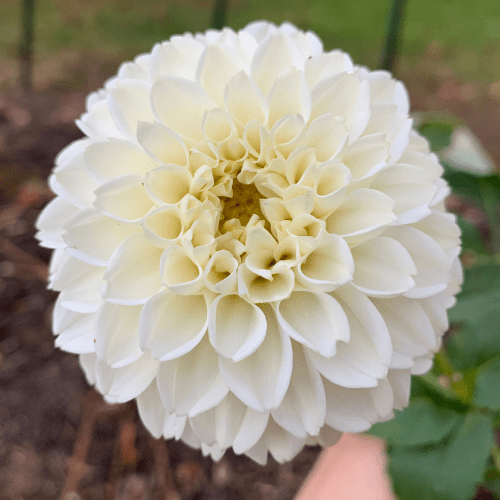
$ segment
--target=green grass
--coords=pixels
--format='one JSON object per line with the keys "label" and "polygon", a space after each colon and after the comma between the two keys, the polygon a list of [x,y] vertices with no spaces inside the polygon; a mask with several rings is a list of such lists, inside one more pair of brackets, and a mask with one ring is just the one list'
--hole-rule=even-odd
{"label": "green grass", "polygon": [[[202,31],[208,28],[213,0],[71,0],[38,0],[36,14],[36,57],[40,65],[49,58],[52,62],[59,52],[69,51],[118,63],[150,49],[154,43],[177,33],[188,31]],[[418,64],[430,44],[438,42],[444,60],[463,80],[497,81],[500,77],[500,1],[493,0],[407,0],[401,53],[406,65]],[[304,29],[312,29],[320,35],[327,49],[341,48],[351,54],[355,62],[374,68],[378,66],[384,38],[391,0],[230,0],[228,24],[237,30],[255,19],[266,19],[279,23],[287,19]],[[17,52],[20,22],[20,1],[4,0],[0,4],[0,58],[15,59]]]}

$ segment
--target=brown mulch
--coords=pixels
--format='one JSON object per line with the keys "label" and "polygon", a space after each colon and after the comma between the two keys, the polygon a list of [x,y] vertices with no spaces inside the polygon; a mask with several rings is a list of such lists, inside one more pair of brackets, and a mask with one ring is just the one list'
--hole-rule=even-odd
{"label": "brown mulch", "polygon": [[[318,447],[306,447],[291,463],[279,465],[271,458],[265,468],[249,459],[229,452],[217,464],[180,442],[170,441],[166,443],[152,439],[139,421],[134,403],[109,406],[87,386],[76,356],[54,348],[51,330],[51,306],[57,295],[46,289],[45,281],[50,251],[39,247],[34,239],[34,223],[40,211],[52,196],[45,184],[55,156],[65,145],[82,136],[72,121],[83,111],[86,92],[63,92],[50,90],[27,97],[19,95],[0,96],[0,486],[0,500],[135,500],[158,499],[207,500],[211,499],[272,500],[291,500],[298,490],[320,451]],[[449,110],[466,121],[487,148],[496,162],[500,164],[500,102],[483,90],[473,95],[453,80],[441,78],[429,88],[424,80],[410,90],[416,109],[440,108]]]}

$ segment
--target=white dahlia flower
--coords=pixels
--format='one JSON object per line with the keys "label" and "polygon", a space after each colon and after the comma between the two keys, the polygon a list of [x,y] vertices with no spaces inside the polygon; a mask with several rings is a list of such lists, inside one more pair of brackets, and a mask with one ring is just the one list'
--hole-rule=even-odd
{"label": "white dahlia flower", "polygon": [[111,402],[123,402],[136,398],[141,419],[154,436],[180,439],[217,459],[229,448],[265,464],[269,450],[277,461],[291,460],[305,444],[333,445],[344,432],[363,432],[376,422],[386,420],[409,403],[410,375],[427,372],[448,324],[446,309],[452,306],[461,281],[460,234],[453,215],[446,213],[443,200],[449,191],[436,155],[412,128],[406,89],[388,73],[354,66],[347,54],[338,50],[325,53],[315,33],[258,21],[237,32],[228,29],[176,36],[120,67],[118,74],[87,99],[87,111],[77,123],[86,136],[59,153],[49,185],[57,195],[43,211],[37,223],[41,245],[55,249],[50,268],[50,288],[60,292],[52,317],[57,347],[78,354],[87,378]]}

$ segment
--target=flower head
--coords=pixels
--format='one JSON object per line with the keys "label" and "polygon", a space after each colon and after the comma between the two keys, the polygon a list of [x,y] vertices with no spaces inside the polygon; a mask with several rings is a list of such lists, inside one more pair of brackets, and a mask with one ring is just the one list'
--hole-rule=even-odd
{"label": "flower head", "polygon": [[140,416],[153,435],[179,438],[217,459],[229,447],[264,464],[268,450],[279,461],[291,459],[306,444],[333,444],[343,432],[361,432],[407,405],[411,375],[427,371],[447,324],[446,309],[452,306],[461,281],[459,228],[442,203],[448,192],[437,157],[429,151],[428,143],[413,130],[405,87],[388,73],[354,66],[348,55],[338,50],[325,53],[317,36],[285,23],[279,27],[258,21],[237,32],[228,29],[174,37],[119,68],[118,74],[87,99],[87,111],[77,123],[86,137],[71,144],[59,154],[49,183],[57,195],[37,220],[41,244],[54,249],[49,286],[60,292],[52,317],[57,346],[78,354],[87,378],[111,403],[137,399]]}

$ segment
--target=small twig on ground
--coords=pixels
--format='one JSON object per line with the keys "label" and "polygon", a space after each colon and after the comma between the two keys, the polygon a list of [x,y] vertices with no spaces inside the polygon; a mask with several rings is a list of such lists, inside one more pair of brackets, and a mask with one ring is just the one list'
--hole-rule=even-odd
{"label": "small twig on ground", "polygon": [[92,438],[93,429],[101,408],[104,404],[102,397],[94,390],[91,390],[85,397],[83,401],[83,413],[82,420],[73,449],[73,454],[69,460],[69,466],[68,475],[61,495],[59,500],[69,500],[76,492],[85,468],[87,455]]}
{"label": "small twig on ground", "polygon": [[155,439],[150,436],[150,444],[154,457],[154,464],[156,477],[159,489],[159,500],[180,500],[180,495],[175,488],[172,471],[170,465],[167,444],[163,439]]}

